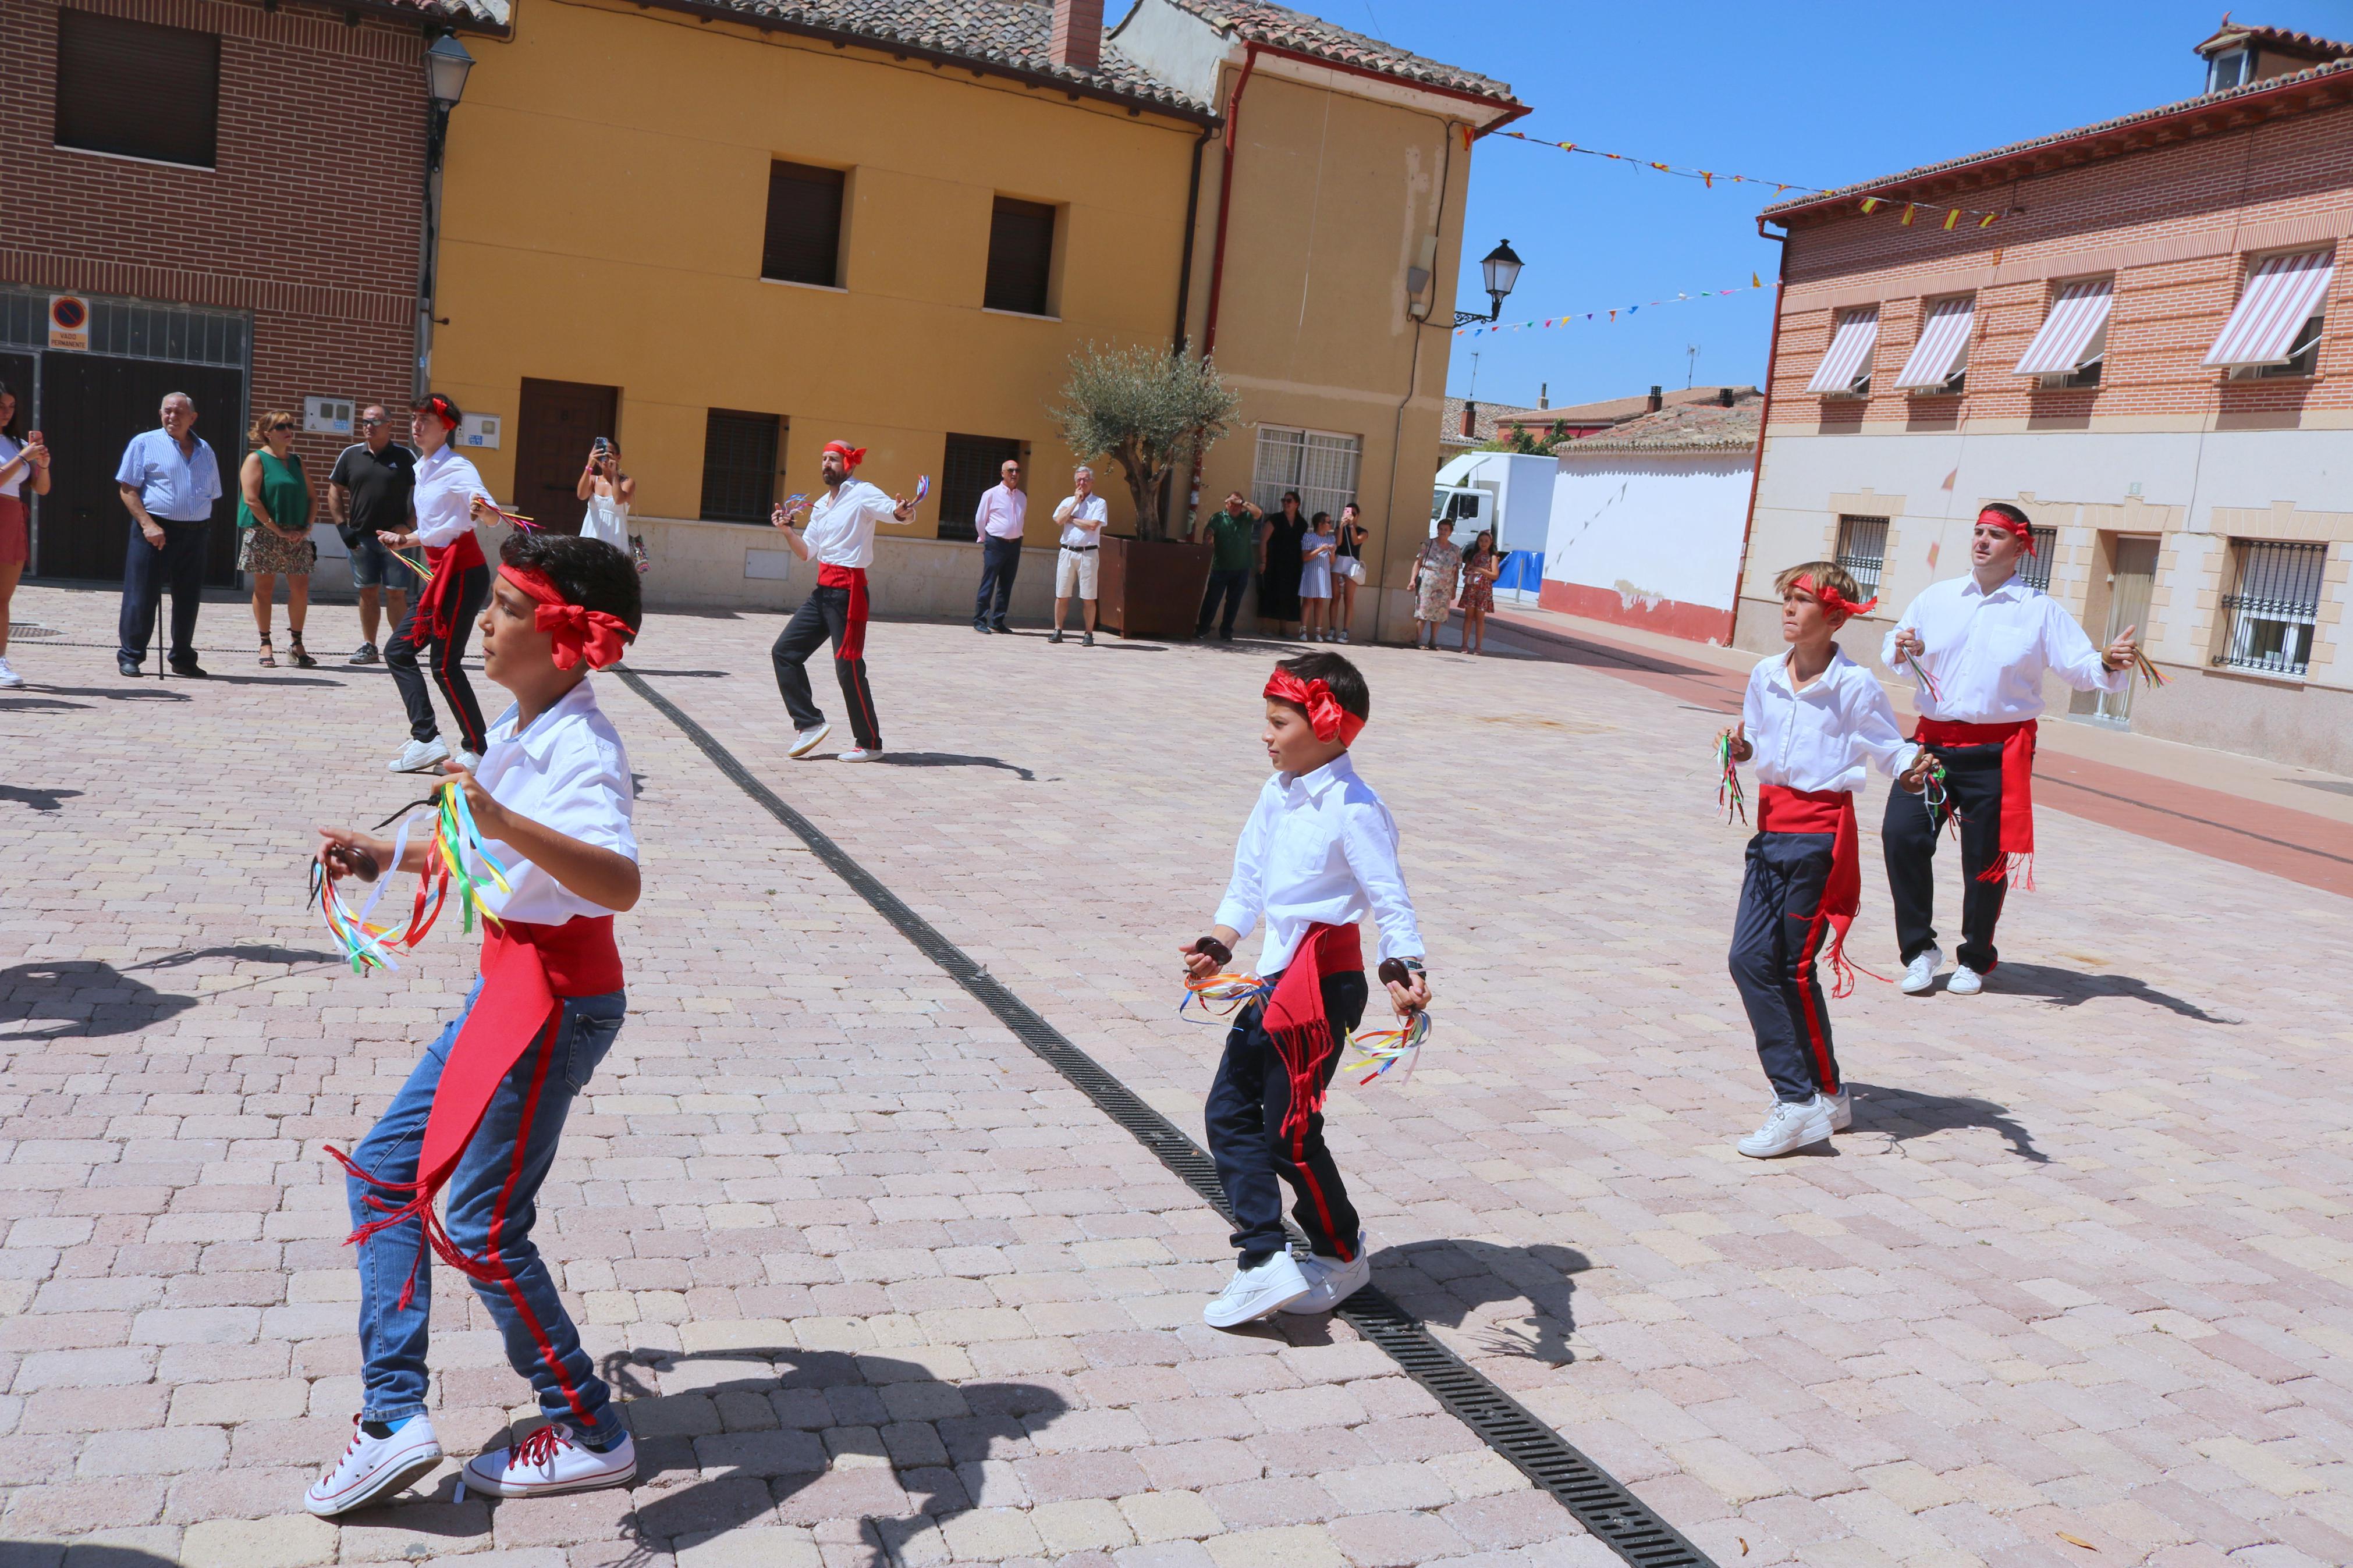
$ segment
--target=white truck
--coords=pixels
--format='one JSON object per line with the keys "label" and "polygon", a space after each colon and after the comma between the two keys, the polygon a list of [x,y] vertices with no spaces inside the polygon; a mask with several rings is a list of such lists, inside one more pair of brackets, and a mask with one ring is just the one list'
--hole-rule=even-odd
{"label": "white truck", "polygon": [[1498,549],[1512,552],[1495,590],[1498,600],[1531,604],[1537,602],[1557,463],[1554,458],[1505,452],[1472,452],[1455,457],[1440,469],[1434,485],[1430,535],[1442,520],[1454,521],[1453,542],[1465,547],[1483,529],[1494,529]]}

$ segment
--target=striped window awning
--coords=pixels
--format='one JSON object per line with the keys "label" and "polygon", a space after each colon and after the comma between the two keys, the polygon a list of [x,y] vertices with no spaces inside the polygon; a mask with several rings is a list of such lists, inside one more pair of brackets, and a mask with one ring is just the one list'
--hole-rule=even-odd
{"label": "striped window awning", "polygon": [[2333,275],[2333,252],[2326,249],[2267,258],[2255,266],[2243,294],[2203,363],[2210,367],[2234,367],[2287,363],[2300,330],[2320,309]]}
{"label": "striped window awning", "polygon": [[2113,279],[2104,278],[2070,282],[2063,287],[2045,321],[2012,373],[2019,375],[2065,374],[2080,369],[2093,353],[2107,321],[2113,299]]}
{"label": "striped window awning", "polygon": [[1942,388],[1965,363],[1967,348],[1973,320],[1973,297],[1959,297],[1936,302],[1915,344],[1894,384],[1898,390]]}
{"label": "striped window awning", "polygon": [[1851,391],[1858,381],[1867,375],[1878,330],[1878,308],[1872,306],[1848,311],[1840,317],[1830,348],[1806,389],[1810,393],[1841,394]]}

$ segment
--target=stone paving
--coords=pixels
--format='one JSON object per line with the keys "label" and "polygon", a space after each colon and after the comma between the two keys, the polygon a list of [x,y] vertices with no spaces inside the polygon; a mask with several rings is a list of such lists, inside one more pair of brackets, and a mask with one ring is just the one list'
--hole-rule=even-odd
{"label": "stone paving", "polygon": [[[599,687],[639,772],[649,898],[623,924],[632,1016],[566,1136],[539,1233],[645,1447],[636,1489],[514,1504],[455,1503],[452,1463],[406,1501],[332,1526],[300,1512],[300,1489],[345,1437],[357,1388],[342,1194],[320,1148],[360,1132],[471,976],[466,943],[437,931],[398,976],[359,980],[327,961],[301,880],[312,821],[375,818],[417,792],[380,766],[402,732],[380,670],[255,671],[248,653],[206,652],[212,683],[119,680],[107,651],[111,595],[26,588],[17,613],[63,632],[11,650],[34,689],[0,696],[0,846],[16,872],[0,918],[0,1563],[164,1560],[233,1567],[468,1557],[478,1564],[1037,1563],[1174,1568],[1618,1561],[1341,1322],[1216,1334],[1197,1319],[1228,1258],[1218,1216],[1012,1038],[617,680]],[[2353,1251],[2348,900],[2045,809],[2035,894],[2013,900],[2002,965],[1980,998],[1905,998],[1870,981],[1835,1010],[1858,1116],[1832,1150],[1762,1165],[1730,1150],[1767,1098],[1722,963],[1743,835],[1715,824],[1706,745],[1716,709],[1568,662],[1358,648],[1376,701],[1357,760],[1398,815],[1439,990],[1436,1039],[1410,1086],[1335,1093],[1334,1140],[1372,1228],[1377,1280],[1725,1564],[2333,1564],[2353,1561]],[[892,761],[866,769],[791,761],[765,656],[776,617],[657,616],[634,666],[941,930],[1180,1124],[1194,1127],[1219,1036],[1176,1019],[1170,949],[1205,925],[1262,765],[1254,716],[1269,647],[1060,646],[930,625],[879,625],[869,646]],[[529,1412],[470,1290],[443,1272],[436,1294],[438,1428],[462,1457]],[[1868,875],[1854,952],[1883,973],[1892,963],[1883,883]],[[206,606],[207,647],[244,647],[236,608]],[[311,643],[341,648],[347,608],[319,606]]]}

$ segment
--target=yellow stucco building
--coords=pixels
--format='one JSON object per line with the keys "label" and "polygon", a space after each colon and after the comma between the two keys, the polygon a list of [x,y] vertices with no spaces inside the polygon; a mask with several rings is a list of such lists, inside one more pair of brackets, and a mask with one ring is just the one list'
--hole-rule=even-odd
{"label": "yellow stucco building", "polygon": [[[933,494],[880,550],[874,595],[884,613],[967,613],[978,561],[969,539],[971,503],[1008,454],[1023,457],[1032,501],[1028,542],[1045,547],[1071,464],[1049,416],[1074,347],[1187,338],[1208,347],[1242,399],[1242,425],[1205,460],[1198,493],[1300,488],[1314,509],[1356,496],[1376,529],[1374,567],[1393,516],[1408,548],[1386,552],[1397,589],[1426,517],[1470,156],[1476,132],[1523,112],[1505,87],[1267,4],[1143,0],[1105,33],[1099,0],[969,6],[948,0],[522,0],[509,40],[482,43],[448,144],[432,383],[476,416],[468,454],[522,510],[560,521],[592,437],[612,436],[638,483],[631,529],[646,538],[655,604],[788,605],[807,585],[763,522],[771,501],[815,487],[818,447],[841,436],[871,449],[861,475],[902,494],[929,475]],[[1130,510],[1124,482],[1108,467],[1099,479],[1123,532]],[[1040,561],[1023,570],[1025,600],[1051,587]],[[1362,596],[1357,636],[1371,635],[1374,595]]]}

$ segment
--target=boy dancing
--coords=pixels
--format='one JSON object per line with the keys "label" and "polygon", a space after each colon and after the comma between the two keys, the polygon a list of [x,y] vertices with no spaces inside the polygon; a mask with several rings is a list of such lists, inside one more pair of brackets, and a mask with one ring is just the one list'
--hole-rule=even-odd
{"label": "boy dancing", "polygon": [[[381,1120],[343,1163],[358,1252],[364,1401],[349,1447],[308,1491],[312,1514],[336,1516],[393,1494],[430,1470],[443,1456],[427,1411],[430,1251],[470,1279],[503,1337],[511,1365],[532,1384],[548,1424],[520,1441],[471,1458],[462,1475],[467,1488],[506,1498],[620,1484],[636,1475],[635,1448],[531,1238],[537,1194],[549,1171],[571,1103],[613,1044],[626,1009],[612,918],[640,897],[628,759],[586,676],[617,660],[641,624],[639,579],[628,556],[596,540],[536,531],[509,536],[480,626],[485,674],[516,699],[489,732],[478,769],[448,764],[489,852],[503,865],[508,891],[485,884],[481,974],[463,1010],[427,1051]],[[423,869],[427,853],[414,842],[395,865],[395,844],[348,829],[322,827],[318,858],[327,877]],[[446,1219],[433,1214],[434,1196],[447,1187]]]}
{"label": "boy dancing", "polygon": [[1766,658],[1751,671],[1738,728],[1725,732],[1734,762],[1754,762],[1760,794],[1728,962],[1776,1099],[1764,1124],[1736,1144],[1743,1155],[1770,1159],[1824,1140],[1852,1124],[1851,1101],[1838,1069],[1816,965],[1826,934],[1836,997],[1852,989],[1852,972],[1841,950],[1860,900],[1855,792],[1873,764],[1916,794],[1923,789],[1927,753],[1905,742],[1878,679],[1844,655],[1831,639],[1847,617],[1872,610],[1851,576],[1832,563],[1816,562],[1785,570],[1778,578],[1787,652]]}
{"label": "boy dancing", "polygon": [[[1229,1032],[1205,1111],[1208,1146],[1236,1222],[1231,1242],[1240,1255],[1235,1276],[1202,1314],[1211,1327],[1231,1328],[1279,1311],[1325,1312],[1370,1280],[1362,1228],[1323,1137],[1322,1104],[1346,1037],[1361,1019],[1368,994],[1357,923],[1369,910],[1380,926],[1383,978],[1399,1017],[1428,1008],[1430,994],[1414,910],[1397,863],[1398,828],[1377,795],[1357,776],[1346,752],[1369,715],[1368,688],[1357,668],[1336,653],[1313,653],[1282,661],[1266,685],[1263,742],[1274,767],[1238,841],[1232,874],[1210,934],[1180,950],[1189,978],[1208,978],[1232,961],[1232,947],[1264,917],[1267,930],[1259,969],[1270,993],[1244,1007]],[[1294,1191],[1293,1215],[1310,1240],[1311,1257],[1296,1260],[1287,1249],[1277,1175]]]}

